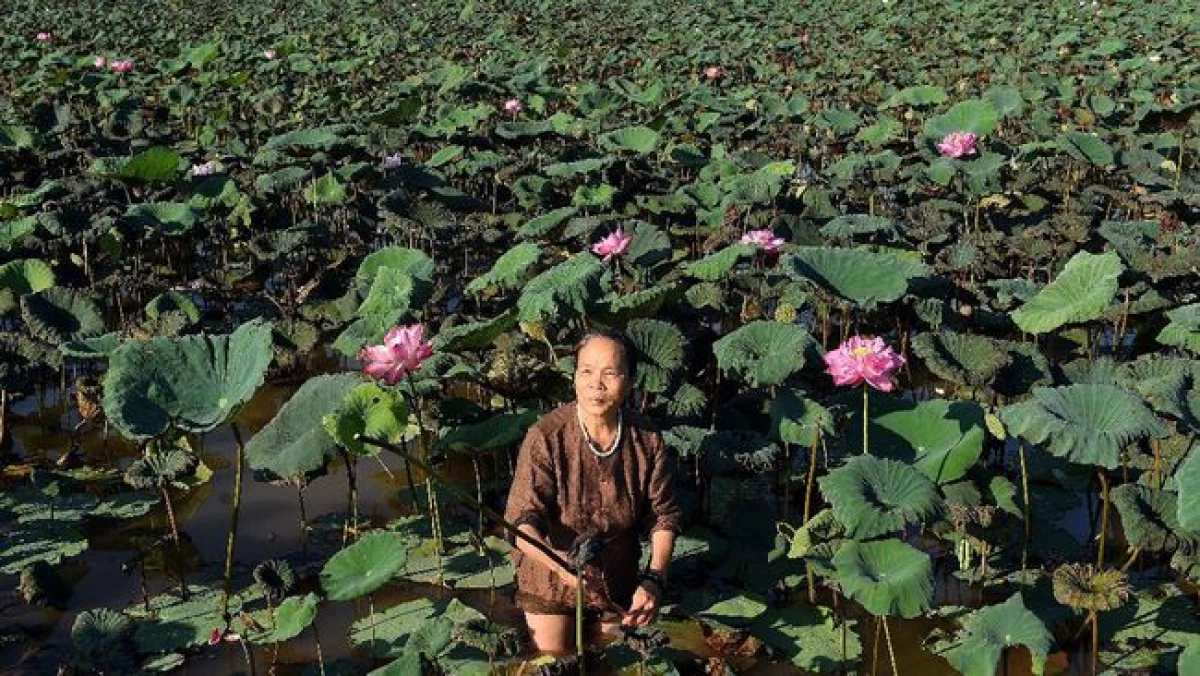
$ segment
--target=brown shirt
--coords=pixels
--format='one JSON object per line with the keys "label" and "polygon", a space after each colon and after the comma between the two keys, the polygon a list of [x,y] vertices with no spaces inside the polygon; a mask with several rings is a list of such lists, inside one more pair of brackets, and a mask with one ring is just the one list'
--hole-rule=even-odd
{"label": "brown shirt", "polygon": [[[549,412],[530,429],[521,447],[504,517],[515,525],[531,524],[558,550],[568,550],[580,534],[597,534],[606,541],[600,561],[611,601],[627,608],[636,587],[640,552],[639,531],[650,533],[659,530],[680,531],[680,514],[661,436],[641,414],[623,411],[624,432],[617,451],[604,459],[591,452],[577,418],[574,401]],[[531,613],[570,614],[574,606],[574,589],[564,585],[555,573],[514,548],[513,555],[517,571],[518,605]]]}

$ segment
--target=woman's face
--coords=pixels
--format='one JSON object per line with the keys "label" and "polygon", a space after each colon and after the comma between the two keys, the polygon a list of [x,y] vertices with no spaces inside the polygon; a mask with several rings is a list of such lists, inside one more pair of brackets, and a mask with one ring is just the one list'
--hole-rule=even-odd
{"label": "woman's face", "polygon": [[619,344],[609,338],[598,336],[587,341],[578,353],[574,384],[578,406],[588,415],[606,417],[615,416],[617,410],[629,392],[632,384],[628,375]]}

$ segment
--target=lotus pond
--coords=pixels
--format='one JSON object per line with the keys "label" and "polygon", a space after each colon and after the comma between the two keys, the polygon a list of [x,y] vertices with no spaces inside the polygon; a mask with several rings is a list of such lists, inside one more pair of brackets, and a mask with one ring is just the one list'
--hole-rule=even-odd
{"label": "lotus pond", "polygon": [[[631,336],[641,362],[633,402],[663,427],[688,524],[677,545],[662,635],[634,637],[603,648],[598,673],[1200,673],[1200,224],[1200,7],[1136,2],[846,2],[533,0],[524,3],[371,1],[85,3],[9,0],[0,34],[0,667],[6,673],[567,673],[579,665],[531,660],[515,605],[504,533],[470,502],[502,508],[517,446],[538,416],[571,397],[572,344],[590,326],[619,326]],[[422,326],[431,352],[397,380],[364,374],[363,352],[397,326]],[[884,346],[898,355],[858,378]],[[842,346],[861,336],[880,341],[848,354]]]}

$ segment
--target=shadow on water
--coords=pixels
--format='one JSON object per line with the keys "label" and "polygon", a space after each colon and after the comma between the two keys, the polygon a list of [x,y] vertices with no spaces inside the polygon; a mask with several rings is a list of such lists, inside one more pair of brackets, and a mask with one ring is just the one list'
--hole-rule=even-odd
{"label": "shadow on water", "polygon": [[[88,528],[89,549],[81,556],[65,561],[58,569],[74,589],[64,611],[5,601],[0,610],[0,625],[20,627],[29,640],[22,644],[0,646],[0,673],[36,676],[55,673],[71,651],[70,627],[79,611],[100,607],[123,608],[142,602],[142,582],[133,561],[140,543],[158,542],[161,549],[147,556],[145,585],[150,595],[178,588],[179,570],[192,584],[220,579],[233,490],[234,439],[227,425],[201,439],[201,459],[213,472],[212,481],[175,498],[182,543],[179,555],[168,553],[161,537],[170,529],[161,505],[145,516]],[[323,536],[329,541],[322,554],[301,561],[302,537],[296,488],[253,481],[248,471],[243,488],[242,522],[237,541],[238,586],[250,583],[248,569],[267,559],[299,560],[298,572],[313,586],[321,562],[340,544],[337,532],[321,532],[322,522],[345,513],[347,501],[344,465],[332,462],[329,474],[314,480],[303,493],[310,526],[310,547]],[[73,444],[69,431],[78,418],[50,394],[50,404],[40,409],[28,401],[14,410],[10,421],[18,457],[42,466],[56,462]],[[400,459],[385,455],[357,460],[360,518],[378,526],[412,511]],[[398,580],[373,595],[375,612],[418,597],[455,597],[500,622],[521,627],[523,619],[509,589],[457,591]],[[323,602],[316,624],[326,665],[340,659],[361,674],[383,663],[351,648],[347,638],[351,624],[371,613],[366,599],[353,602]],[[951,626],[944,619],[890,620],[900,674],[934,675],[955,673],[944,660],[922,649],[922,642],[933,628]],[[82,465],[126,468],[138,454],[136,446],[96,427],[77,439]],[[195,650],[175,673],[209,676],[248,672],[241,648],[232,642]],[[673,648],[690,658],[700,674],[718,652],[706,642],[701,624],[688,618],[663,621]],[[246,439],[267,424],[296,388],[269,384],[261,389],[236,417]],[[279,646],[274,674],[316,673],[317,646],[309,631]],[[850,611],[859,622],[864,655],[858,674],[890,672],[885,647],[872,671],[871,617]],[[979,604],[979,594],[952,577],[944,576],[938,583],[940,602]],[[802,673],[794,666],[760,657],[741,658],[738,673],[769,675]],[[1028,655],[1022,650],[1007,650],[1003,673],[1015,676],[1030,673]],[[452,479],[465,485],[474,482],[471,462],[451,462],[442,470]],[[273,649],[256,648],[257,673],[268,674]],[[4,576],[6,595],[15,602],[16,576]],[[507,673],[522,673],[514,666]]]}

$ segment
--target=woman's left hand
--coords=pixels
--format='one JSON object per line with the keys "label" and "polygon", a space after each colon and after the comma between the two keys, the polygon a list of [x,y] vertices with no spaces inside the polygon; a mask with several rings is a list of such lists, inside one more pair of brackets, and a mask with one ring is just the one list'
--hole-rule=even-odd
{"label": "woman's left hand", "polygon": [[634,592],[630,608],[622,620],[622,625],[635,628],[639,628],[650,624],[656,617],[660,607],[660,590],[655,583],[647,581],[642,581]]}

